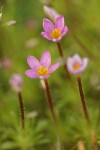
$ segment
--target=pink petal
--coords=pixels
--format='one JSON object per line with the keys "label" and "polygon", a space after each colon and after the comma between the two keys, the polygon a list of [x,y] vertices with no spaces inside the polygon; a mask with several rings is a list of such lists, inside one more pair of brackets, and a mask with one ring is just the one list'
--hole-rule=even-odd
{"label": "pink petal", "polygon": [[51,59],[50,52],[46,50],[42,55],[40,61],[41,65],[42,65],[47,68],[49,68],[49,67],[51,63]]}
{"label": "pink petal", "polygon": [[88,58],[83,58],[82,63],[79,69],[75,71],[74,70],[74,74],[79,74],[83,73],[86,68],[88,64],[88,60],[89,62]]}
{"label": "pink petal", "polygon": [[51,33],[52,30],[54,30],[54,25],[51,21],[47,19],[43,19],[43,28],[45,32],[50,33]]}
{"label": "pink petal", "polygon": [[73,58],[68,58],[67,63],[67,68],[70,73],[75,75],[80,73],[79,68],[78,70],[74,70],[73,67],[72,62],[73,64],[72,59]]}
{"label": "pink petal", "polygon": [[64,28],[64,17],[62,16],[58,16],[60,17],[57,17],[55,25],[56,28],[60,28],[60,32],[61,30],[61,33]]}
{"label": "pink petal", "polygon": [[82,60],[78,54],[76,54],[72,57],[73,61],[73,66],[76,62],[77,63],[81,64],[82,62]]}
{"label": "pink petal", "polygon": [[82,73],[83,72],[79,69],[77,70],[72,70],[71,73],[75,75],[78,75]]}
{"label": "pink petal", "polygon": [[82,62],[82,67],[81,65],[82,70],[85,70],[88,64],[89,59],[88,58],[84,58]]}
{"label": "pink petal", "polygon": [[28,56],[27,61],[27,62],[31,69],[32,68],[35,69],[33,68],[38,68],[40,66],[40,62],[33,56]]}
{"label": "pink petal", "polygon": [[52,39],[49,34],[50,33],[44,32],[42,32],[41,35],[45,38],[49,40],[53,40]]}
{"label": "pink petal", "polygon": [[85,69],[85,68],[81,66],[78,70],[74,70],[72,71],[74,75],[78,75],[83,73]]}
{"label": "pink petal", "polygon": [[36,71],[37,70],[31,69],[27,70],[25,73],[28,77],[33,78],[38,78],[39,77]]}
{"label": "pink petal", "polygon": [[65,26],[62,32],[62,36],[64,36],[68,31],[68,27],[66,26]]}
{"label": "pink petal", "polygon": [[61,65],[60,64],[59,62],[55,64],[50,67],[49,72],[51,73],[55,71],[57,69],[59,69],[57,68]]}
{"label": "pink petal", "polygon": [[53,42],[58,42],[63,38],[61,37],[57,38],[59,39],[52,39]]}
{"label": "pink petal", "polygon": [[67,67],[68,71],[72,73],[73,71],[73,60],[70,56],[67,60]]}
{"label": "pink petal", "polygon": [[50,74],[45,75],[47,76],[39,76],[40,79],[45,79],[50,77]]}

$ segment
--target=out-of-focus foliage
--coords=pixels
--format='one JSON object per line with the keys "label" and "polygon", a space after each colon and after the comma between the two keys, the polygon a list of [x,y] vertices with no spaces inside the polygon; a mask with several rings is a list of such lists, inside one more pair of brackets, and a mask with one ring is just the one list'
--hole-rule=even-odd
{"label": "out-of-focus foliage", "polygon": [[[61,42],[63,51],[65,58],[75,53],[79,53],[83,57],[85,56],[89,58],[89,64],[87,69],[82,76],[82,80],[87,104],[89,113],[91,119],[92,129],[96,132],[98,145],[99,147],[100,141],[100,95],[100,57],[100,0],[31,0],[2,0],[0,3],[0,14],[2,13],[0,20],[0,149],[4,150],[56,150],[56,143],[55,128],[49,113],[50,113],[45,99],[45,95],[43,90],[39,79],[33,80],[27,77],[24,73],[28,68],[27,62],[26,60],[28,55],[33,55],[39,58],[44,50],[50,50],[52,58],[52,63],[53,63],[60,59],[56,44],[43,38],[40,33],[43,31],[42,22],[44,17],[48,17],[43,13],[43,6],[46,5],[51,6],[57,10],[61,14],[65,16],[65,22],[69,29],[69,33],[65,36]],[[60,129],[62,138],[62,142],[65,148],[69,150],[76,149],[78,141],[83,141],[86,147],[86,150],[90,150],[92,143],[90,135],[90,129],[85,121],[83,112],[78,91],[76,79],[72,75],[73,85],[66,77],[66,73],[63,68],[62,65],[56,72],[52,74],[49,80],[49,83],[54,105],[58,117],[59,115]],[[10,78],[13,73],[18,73],[22,75],[24,82],[22,93],[23,98],[25,107],[26,128],[24,132],[20,128],[20,117],[18,99],[17,94],[12,91],[8,83]],[[10,60],[11,66],[6,62],[6,65],[2,65],[2,61],[6,59]],[[31,112],[34,112],[31,119],[29,116]],[[35,112],[36,116],[33,116]]]}

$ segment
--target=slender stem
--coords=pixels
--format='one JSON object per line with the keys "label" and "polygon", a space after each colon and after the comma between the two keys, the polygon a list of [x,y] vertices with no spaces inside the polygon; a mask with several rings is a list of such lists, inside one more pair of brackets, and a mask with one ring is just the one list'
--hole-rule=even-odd
{"label": "slender stem", "polygon": [[48,82],[48,80],[46,79],[44,80],[46,89],[45,88],[46,91],[48,104],[52,115],[52,117],[55,123],[57,123],[57,119],[55,114],[53,105],[51,96],[49,87]]}
{"label": "slender stem", "polygon": [[25,127],[25,121],[24,110],[24,106],[21,93],[19,91],[18,93],[19,102],[20,106],[21,118],[21,125],[24,130]]}
{"label": "slender stem", "polygon": [[59,52],[60,55],[63,60],[63,54],[62,50],[61,45],[60,43],[57,43],[58,48]]}
{"label": "slender stem", "polygon": [[97,141],[95,132],[90,133],[92,134],[92,136],[93,146],[94,150],[98,150],[97,146],[97,142],[95,141]]}
{"label": "slender stem", "polygon": [[52,117],[56,127],[57,137],[57,150],[61,150],[62,145],[60,137],[59,126],[58,122],[54,109],[51,96],[49,86],[48,81],[46,78],[44,81],[45,85],[45,89],[47,97],[47,99],[50,111],[51,111]]}
{"label": "slender stem", "polygon": [[[77,78],[78,86],[80,94],[82,105],[85,117],[88,124],[91,125],[90,120],[88,113],[86,104],[85,99],[84,93],[82,87],[81,77],[80,79],[79,75]],[[94,150],[98,150],[96,140],[96,136],[95,132],[93,132],[91,133],[93,145]]]}
{"label": "slender stem", "polygon": [[77,77],[78,86],[81,99],[83,110],[86,120],[90,125],[90,121],[87,109],[85,100],[84,93],[82,88],[82,84],[81,79],[80,77]]}
{"label": "slender stem", "polygon": [[64,61],[64,58],[62,50],[61,45],[60,43],[57,43],[58,50],[64,64],[64,68],[65,68],[67,75],[67,77],[70,81],[71,79],[71,78],[67,68],[67,66]]}
{"label": "slender stem", "polygon": [[57,150],[61,150],[61,146],[62,148],[61,143],[60,136],[58,134],[57,136]]}

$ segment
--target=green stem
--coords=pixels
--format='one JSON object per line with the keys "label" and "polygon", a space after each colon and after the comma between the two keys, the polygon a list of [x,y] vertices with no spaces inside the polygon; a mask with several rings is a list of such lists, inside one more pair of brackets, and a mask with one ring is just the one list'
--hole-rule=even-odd
{"label": "green stem", "polygon": [[21,119],[21,124],[23,130],[25,127],[25,119],[24,110],[24,106],[21,93],[19,92],[18,91],[18,95],[20,107]]}
{"label": "green stem", "polygon": [[64,148],[61,142],[61,139],[59,133],[57,136],[57,150],[64,150]]}

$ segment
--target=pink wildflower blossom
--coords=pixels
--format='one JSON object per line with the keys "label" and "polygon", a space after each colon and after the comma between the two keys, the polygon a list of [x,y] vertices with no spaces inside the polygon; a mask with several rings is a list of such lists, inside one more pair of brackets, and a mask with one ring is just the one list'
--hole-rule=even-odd
{"label": "pink wildflower blossom", "polygon": [[23,83],[23,81],[22,77],[18,74],[13,74],[10,79],[9,82],[9,83],[14,91],[17,92],[21,92]]}
{"label": "pink wildflower blossom", "polygon": [[49,77],[51,73],[55,71],[59,66],[60,65],[58,61],[56,64],[55,64],[51,66],[50,67],[51,61],[51,57],[49,51],[46,50],[42,55],[40,61],[36,60],[38,59],[33,56],[28,56],[27,60],[28,64],[31,69],[27,70],[25,73],[28,77],[33,78],[38,78],[45,79]]}
{"label": "pink wildflower blossom", "polygon": [[88,58],[83,58],[82,60],[78,54],[76,54],[72,57],[69,57],[67,60],[67,67],[69,72],[75,75],[79,75],[80,74],[86,69],[88,62]]}
{"label": "pink wildflower blossom", "polygon": [[54,42],[59,42],[62,38],[68,31],[68,27],[64,25],[64,17],[62,16],[60,16],[56,18],[55,24],[53,24],[50,20],[46,19],[43,19],[43,26],[44,32],[41,33],[41,35],[45,38]]}

